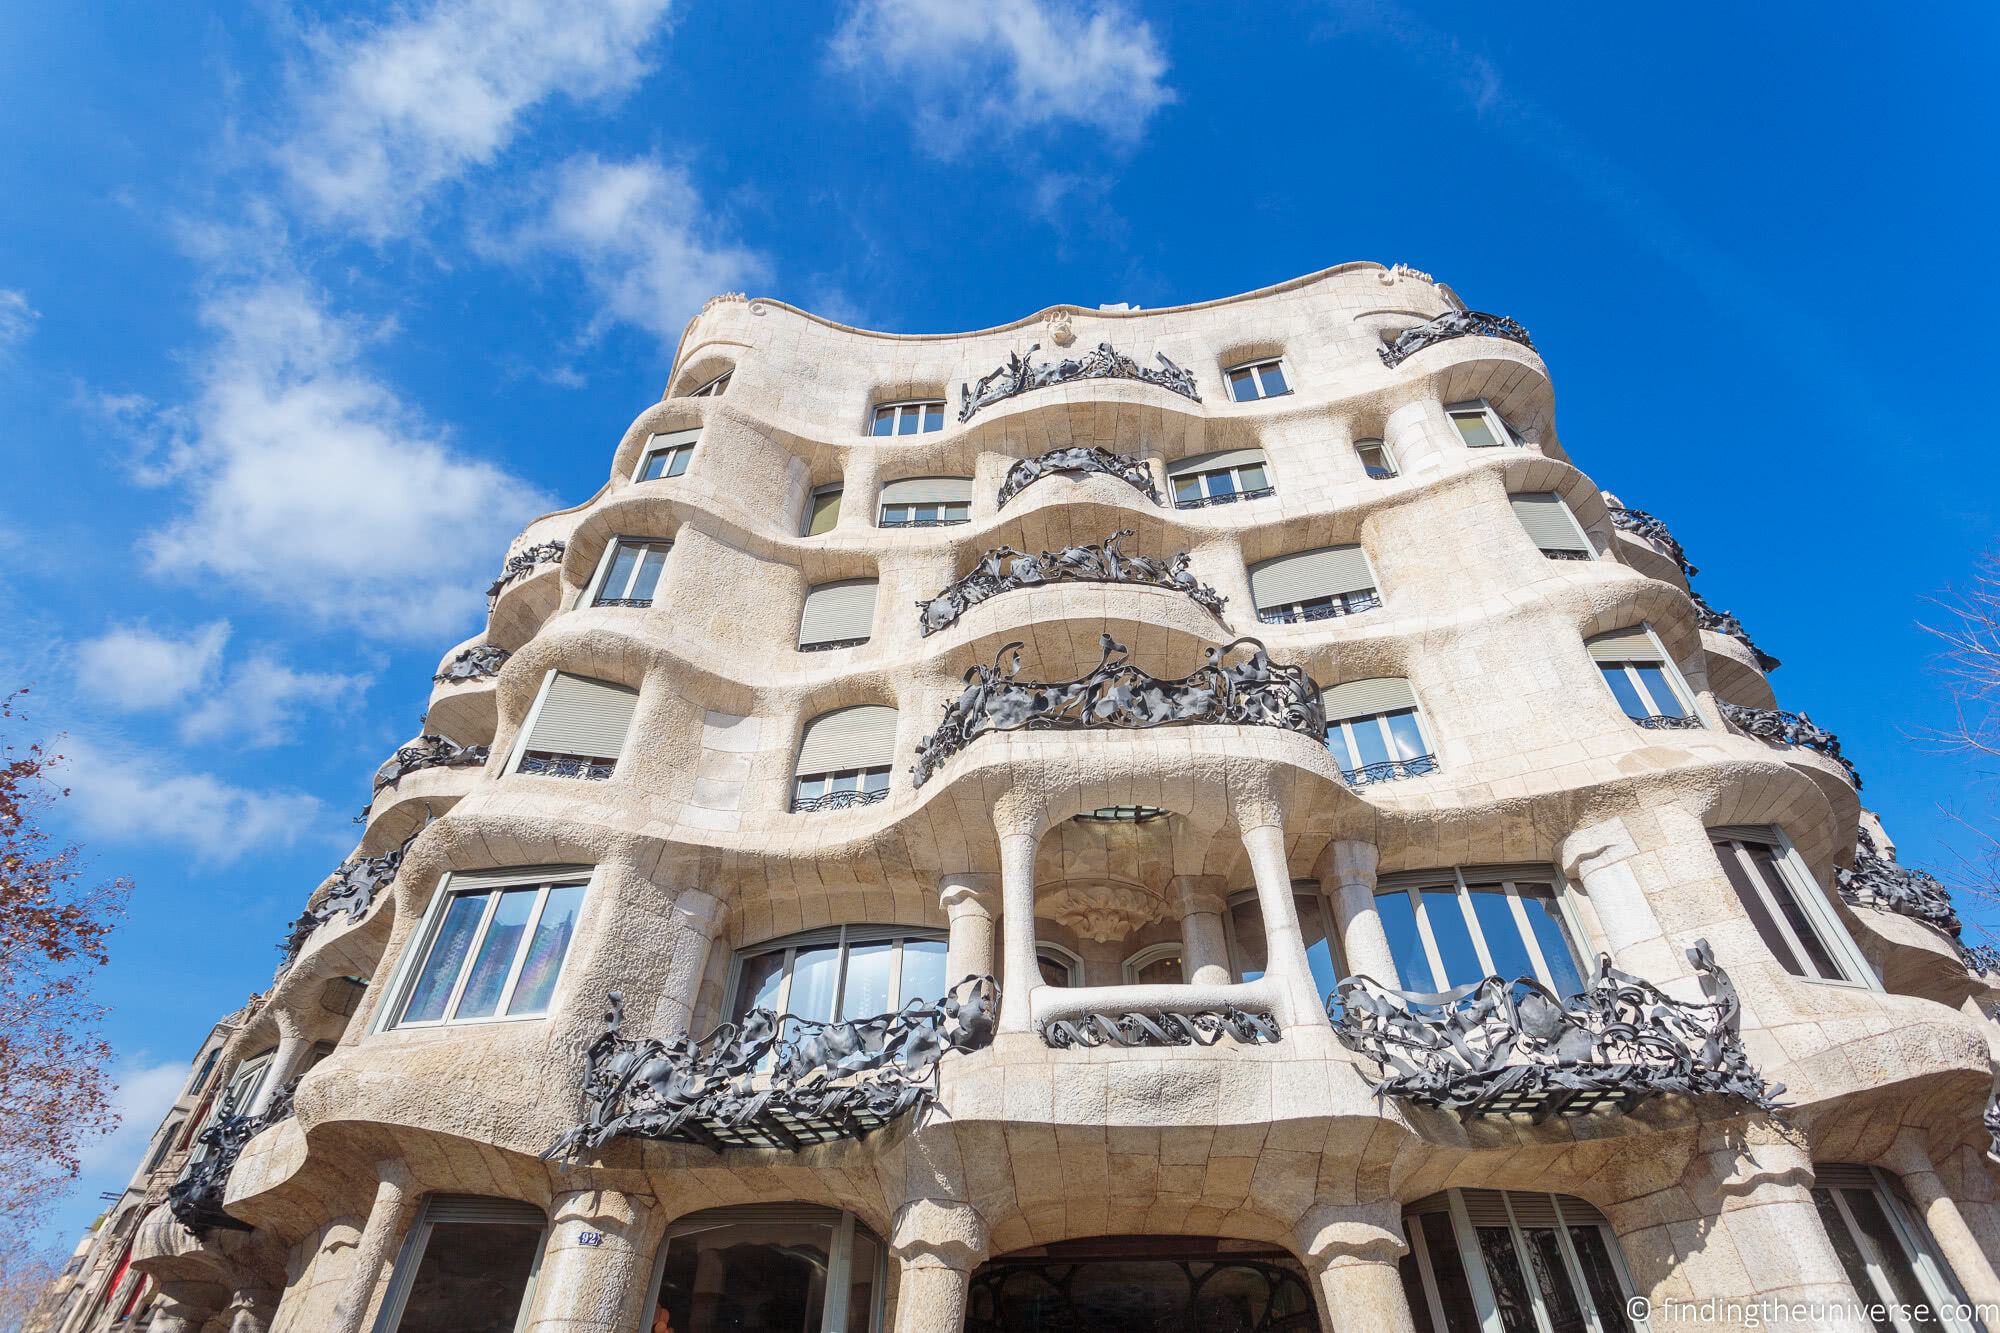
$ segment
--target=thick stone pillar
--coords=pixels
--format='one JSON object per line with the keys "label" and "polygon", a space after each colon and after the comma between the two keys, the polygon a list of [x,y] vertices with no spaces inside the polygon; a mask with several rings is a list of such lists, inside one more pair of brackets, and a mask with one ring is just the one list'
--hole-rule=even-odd
{"label": "thick stone pillar", "polygon": [[244,1110],[245,1115],[258,1115],[265,1111],[275,1093],[295,1078],[311,1049],[311,1044],[301,1033],[283,1032],[259,1091]]}
{"label": "thick stone pillar", "polygon": [[1400,1219],[1400,1206],[1392,1200],[1358,1205],[1321,1204],[1308,1211],[1295,1230],[1295,1237],[1315,1281],[1323,1318],[1335,1333],[1414,1333],[1415,1325],[1398,1268],[1398,1259],[1409,1250]]}
{"label": "thick stone pillar", "polygon": [[919,1200],[902,1206],[893,1222],[890,1251],[898,1266],[895,1333],[957,1333],[964,1325],[970,1276],[987,1255],[988,1231],[982,1215],[963,1202]]}
{"label": "thick stone pillar", "polygon": [[151,1322],[147,1328],[147,1333],[198,1333],[207,1316],[203,1311],[171,1297],[165,1297],[156,1308]]}
{"label": "thick stone pillar", "polygon": [[701,989],[710,972],[715,942],[724,930],[728,917],[728,907],[713,895],[687,887],[676,892],[666,916],[668,929],[660,956],[665,959],[666,975],[647,1030],[661,1035],[689,1030],[702,1002]]}
{"label": "thick stone pillar", "polygon": [[[1323,893],[1331,900],[1348,975],[1364,975],[1386,986],[1399,989],[1404,987],[1375,902],[1378,850],[1374,843],[1352,840],[1332,841],[1322,855],[1317,869]],[[1428,979],[1420,979],[1414,990],[1429,990]]]}
{"label": "thick stone pillar", "polygon": [[234,1291],[223,1313],[228,1333],[267,1333],[277,1304],[278,1293],[265,1288],[241,1288]]}
{"label": "thick stone pillar", "polygon": [[389,1160],[376,1163],[378,1182],[374,1199],[354,1251],[352,1266],[333,1311],[329,1333],[360,1333],[367,1320],[384,1272],[414,1212],[416,1197],[407,1168],[397,1161]]}
{"label": "thick stone pillar", "polygon": [[1924,1144],[1914,1132],[1905,1129],[1884,1159],[1884,1166],[1897,1174],[1970,1302],[2000,1308],[2000,1279],[1990,1258],[1940,1176]]}
{"label": "thick stone pillar", "polygon": [[1269,822],[1243,828],[1241,834],[1252,867],[1265,933],[1267,953],[1267,978],[1274,982],[1283,1011],[1278,1020],[1285,1026],[1312,1025],[1327,1026],[1321,999],[1316,994],[1301,935],[1291,883],[1283,828],[1277,823]]}
{"label": "thick stone pillar", "polygon": [[1674,950],[1635,873],[1632,862],[1639,854],[1638,844],[1623,818],[1615,818],[1571,832],[1558,847],[1558,860],[1563,873],[1581,886],[1602,930],[1606,947],[1618,967],[1658,983],[1687,974],[1688,964]]}
{"label": "thick stone pillar", "polygon": [[590,1188],[556,1195],[551,1212],[552,1222],[543,1253],[526,1328],[530,1333],[631,1333],[646,1326],[643,1309],[665,1223],[652,1197]]}
{"label": "thick stone pillar", "polygon": [[1191,984],[1227,985],[1232,979],[1222,921],[1227,904],[1220,890],[1221,881],[1210,876],[1178,876],[1171,882],[1170,890],[1181,917],[1184,978]]}
{"label": "thick stone pillar", "polygon": [[1002,1033],[1026,1033],[1032,1029],[1031,992],[1041,979],[1036,955],[1035,906],[1035,859],[1039,838],[1033,831],[1003,832],[1000,838],[1005,972],[997,1030]]}
{"label": "thick stone pillar", "polygon": [[873,530],[878,502],[880,465],[873,453],[863,450],[846,451],[842,483],[841,510],[834,530],[844,532]]}
{"label": "thick stone pillar", "polygon": [[998,877],[984,873],[952,872],[940,878],[940,898],[949,923],[946,983],[953,986],[968,977],[997,975],[995,914],[1000,900]]}
{"label": "thick stone pillar", "polygon": [[1383,438],[1402,476],[1419,476],[1441,470],[1447,465],[1448,449],[1463,449],[1463,443],[1439,401],[1427,398],[1403,406],[1390,414],[1384,425]]}

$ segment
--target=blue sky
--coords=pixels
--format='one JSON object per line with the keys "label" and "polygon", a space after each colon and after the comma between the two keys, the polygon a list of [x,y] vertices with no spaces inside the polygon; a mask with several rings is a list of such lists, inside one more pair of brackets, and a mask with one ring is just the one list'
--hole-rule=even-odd
{"label": "blue sky", "polygon": [[418,0],[390,8],[255,4],[236,9],[116,2],[17,7],[0,33],[0,448],[0,611],[8,620],[5,684],[34,684],[33,722],[72,756],[65,829],[138,889],[101,986],[133,1126],[104,1144],[53,1230],[69,1234],[126,1175],[209,1022],[267,983],[284,923],[349,847],[371,769],[414,731],[440,651],[477,629],[483,587],[522,520],[593,492],[623,427],[662,390],[676,336],[707,294],[742,289],[883,330],[975,329],[1058,302],[1165,305],[1232,294],[1350,259],[1411,262],[1531,329],[1556,374],[1563,441],[1604,487],[1666,519],[1704,571],[1697,586],[1780,658],[1779,699],[1839,732],[1909,861],[1947,864],[1952,831],[1939,806],[1993,812],[1969,767],[1912,739],[1950,716],[1916,618],[2000,536],[2000,464],[1985,437],[1996,322],[1985,312],[1996,123],[1982,56],[2000,34],[1987,7],[1735,6],[1706,16],[1625,6],[1341,3],[1145,6],[1090,0],[846,0],[842,5]]}

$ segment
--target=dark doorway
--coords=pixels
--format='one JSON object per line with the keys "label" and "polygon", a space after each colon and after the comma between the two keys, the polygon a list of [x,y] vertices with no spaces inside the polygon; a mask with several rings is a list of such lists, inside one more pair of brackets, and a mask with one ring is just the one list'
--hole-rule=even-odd
{"label": "dark doorway", "polygon": [[1285,1252],[1256,1244],[1192,1237],[1111,1237],[1067,1242],[1008,1254],[985,1264],[973,1275],[965,1333],[1320,1333],[1315,1304],[1302,1267]]}

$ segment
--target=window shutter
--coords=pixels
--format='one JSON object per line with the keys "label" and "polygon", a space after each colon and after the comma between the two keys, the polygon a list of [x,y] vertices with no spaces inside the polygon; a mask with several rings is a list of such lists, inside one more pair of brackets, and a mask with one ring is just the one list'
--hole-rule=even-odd
{"label": "window shutter", "polygon": [[1406,680],[1401,678],[1378,678],[1347,683],[1326,691],[1323,700],[1326,718],[1331,722],[1413,708],[1417,706],[1415,697]]}
{"label": "window shutter", "polygon": [[453,891],[512,886],[516,887],[537,886],[547,883],[580,883],[588,881],[594,870],[591,865],[549,865],[541,866],[502,867],[469,871],[451,871],[448,886]]}
{"label": "window shutter", "polygon": [[617,760],[640,692],[630,687],[558,672],[547,686],[526,745],[528,750]]}
{"label": "window shutter", "polygon": [[1218,470],[1229,467],[1261,465],[1265,462],[1264,451],[1253,448],[1204,453],[1169,463],[1166,471],[1170,478],[1188,474]]}
{"label": "window shutter", "polygon": [[969,477],[923,477],[898,480],[885,485],[881,492],[881,504],[955,503],[970,503],[973,481]]}
{"label": "window shutter", "polygon": [[1712,840],[1731,839],[1748,844],[1775,847],[1781,845],[1770,826],[1746,826],[1726,825],[1711,827],[1707,830]]}
{"label": "window shutter", "polygon": [[798,641],[801,646],[855,639],[866,639],[871,636],[878,584],[875,579],[854,579],[827,583],[809,589],[805,601]]}
{"label": "window shutter", "polygon": [[1327,596],[1356,592],[1375,587],[1373,575],[1359,545],[1345,545],[1300,552],[1260,562],[1249,569],[1254,602],[1260,610]]}
{"label": "window shutter", "polygon": [[542,1209],[520,1201],[476,1195],[434,1194],[426,1202],[426,1218],[433,1223],[473,1223],[522,1225],[540,1228],[547,1222]]}
{"label": "window shutter", "polygon": [[1550,492],[1512,494],[1510,500],[1518,519],[1538,549],[1591,552],[1590,544],[1580,535],[1580,530],[1560,496]]}
{"label": "window shutter", "polygon": [[1466,1189],[1460,1191],[1470,1223],[1476,1227],[1504,1227],[1510,1224],[1502,1191],[1487,1189]]}
{"label": "window shutter", "polygon": [[1555,868],[1547,863],[1505,863],[1501,864],[1476,864],[1459,867],[1460,872],[1469,886],[1492,885],[1504,882],[1513,882],[1519,885],[1535,884],[1553,887],[1563,882]]}
{"label": "window shutter", "polygon": [[824,714],[807,724],[800,747],[795,774],[804,775],[886,766],[893,762],[897,716],[895,708],[865,704]]}
{"label": "window shutter", "polygon": [[1602,662],[1664,663],[1665,658],[1644,626],[1636,626],[1595,636],[1585,642],[1592,660]]}
{"label": "window shutter", "polygon": [[668,448],[697,443],[701,433],[700,427],[676,431],[657,433],[650,436],[644,454],[652,454]]}
{"label": "window shutter", "polygon": [[802,1203],[770,1203],[732,1206],[699,1211],[676,1222],[668,1234],[683,1234],[729,1225],[822,1225],[830,1227],[838,1225],[842,1215],[838,1209]]}
{"label": "window shutter", "polygon": [[1836,1163],[1819,1164],[1814,1163],[1814,1185],[1826,1188],[1843,1188],[1869,1190],[1874,1190],[1878,1182],[1871,1169],[1866,1166]]}

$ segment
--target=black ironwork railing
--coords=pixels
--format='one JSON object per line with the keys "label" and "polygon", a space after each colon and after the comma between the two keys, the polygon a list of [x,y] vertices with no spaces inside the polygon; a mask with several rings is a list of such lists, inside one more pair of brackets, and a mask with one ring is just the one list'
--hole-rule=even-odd
{"label": "black ironwork railing", "polygon": [[481,644],[460,651],[432,678],[435,683],[458,683],[495,676],[511,655],[508,650],[492,644]]}
{"label": "black ironwork railing", "polygon": [[410,744],[399,748],[388,762],[378,769],[373,782],[373,791],[378,792],[411,773],[434,767],[459,767],[484,765],[490,757],[489,746],[462,746],[441,735],[425,734]]}
{"label": "black ironwork railing", "polygon": [[1635,723],[1642,728],[1653,730],[1692,730],[1701,729],[1703,724],[1697,715],[1689,714],[1677,716],[1671,715],[1656,714],[1634,718]]}
{"label": "black ironwork railing", "polygon": [[1607,511],[1614,527],[1634,534],[1654,544],[1676,563],[1686,578],[1693,578],[1700,570],[1689,561],[1683,548],[1663,522],[1647,511],[1631,508],[1612,506]]}
{"label": "black ironwork railing", "polygon": [[923,637],[954,624],[970,607],[1007,591],[1065,582],[1118,583],[1158,587],[1182,593],[1218,617],[1226,599],[1213,588],[1198,581],[1191,571],[1191,558],[1184,550],[1168,560],[1122,551],[1119,543],[1132,535],[1132,529],[1120,529],[1101,542],[1030,554],[1004,545],[984,552],[973,569],[953,582],[934,597],[917,603]]}
{"label": "black ironwork railing", "polygon": [[1190,498],[1175,498],[1174,507],[1181,510],[1207,508],[1268,497],[1275,494],[1275,487],[1265,487]]}
{"label": "black ironwork railing", "polygon": [[792,804],[792,812],[813,812],[844,809],[881,802],[888,797],[888,789],[883,788],[872,790],[845,790],[831,791],[814,795],[795,795]]}
{"label": "black ironwork railing", "polygon": [[970,1052],[991,1043],[998,1012],[998,988],[991,977],[967,977],[938,1001],[913,1001],[894,1013],[840,1022],[818,1022],[759,1008],[701,1038],[643,1039],[624,1037],[622,992],[608,993],[604,1031],[587,1050],[581,1082],[582,1121],[543,1152],[544,1160],[599,1148],[618,1135],[701,1144],[717,1150],[736,1147],[800,1149],[813,1144],[858,1137],[935,1101],[939,1062],[945,1054]]}
{"label": "black ironwork railing", "polygon": [[1296,608],[1270,609],[1258,609],[1259,622],[1269,624],[1306,623],[1341,617],[1379,608],[1383,604],[1378,594],[1371,592],[1341,600],[1337,599],[1326,605]]}
{"label": "black ironwork railing", "polygon": [[1734,638],[1746,648],[1756,660],[1760,669],[1767,673],[1778,668],[1782,662],[1760,649],[1747,633],[1738,617],[1730,612],[1714,610],[1698,592],[1691,589],[1688,594],[1696,609],[1698,628]]}
{"label": "black ironwork railing", "polygon": [[997,495],[996,508],[1004,508],[1009,501],[1032,484],[1051,476],[1080,477],[1095,473],[1112,477],[1125,482],[1157,504],[1163,503],[1150,468],[1137,458],[1093,446],[1067,446],[1048,451],[1032,459],[1021,459],[1011,466]]}
{"label": "black ironwork railing", "polygon": [[1854,764],[1843,755],[1837,736],[1813,723],[1806,714],[1774,709],[1757,708],[1724,702],[1719,706],[1725,720],[1746,734],[1761,740],[1814,750],[1825,755],[1840,765],[1857,792],[1862,788],[1862,781]]}
{"label": "black ironwork railing", "polygon": [[1852,866],[1836,870],[1836,893],[1849,905],[1896,913],[1924,923],[1947,935],[1967,972],[1975,976],[2000,974],[2000,950],[1988,944],[1969,944],[1962,938],[1963,926],[1949,890],[1935,877],[1919,869],[1903,866],[1881,851],[1865,828],[1857,830],[1856,848]]}
{"label": "black ironwork railing", "polygon": [[1642,1099],[1664,1094],[1726,1096],[1775,1112],[1784,1085],[1769,1086],[1749,1062],[1740,1034],[1740,1001],[1704,939],[1688,950],[1708,1002],[1681,1002],[1640,978],[1618,970],[1603,954],[1579,993],[1560,997],[1533,978],[1489,978],[1441,993],[1405,993],[1360,975],[1343,979],[1326,1005],[1341,1043],[1372,1060],[1385,1073],[1374,1091],[1471,1117],[1526,1115],[1537,1124],[1553,1115],[1629,1109]]}
{"label": "black ironwork railing", "polygon": [[1588,551],[1563,548],[1543,548],[1540,553],[1550,560],[1577,561],[1588,561],[1593,558],[1592,553]]}
{"label": "black ironwork railing", "polygon": [[652,597],[638,598],[622,598],[600,597],[593,602],[593,607],[628,608],[646,609],[653,605]]}
{"label": "black ironwork railing", "polygon": [[1112,1045],[1120,1047],[1214,1045],[1226,1036],[1244,1044],[1275,1044],[1281,1040],[1281,1030],[1271,1014],[1223,1006],[1215,1009],[1188,1013],[1149,1012],[1093,1013],[1074,1019],[1050,1020],[1040,1030],[1046,1045],[1058,1049]]}
{"label": "black ironwork railing", "polygon": [[904,528],[931,528],[966,524],[970,521],[968,517],[953,517],[951,518],[936,518],[884,519],[878,522],[878,529]]}
{"label": "black ironwork railing", "polygon": [[1441,342],[1465,336],[1481,336],[1501,338],[1535,350],[1528,331],[1511,318],[1478,311],[1451,311],[1435,317],[1425,323],[1404,331],[1393,341],[1377,350],[1385,366],[1393,369],[1410,356],[1423,349]]}
{"label": "black ironwork railing", "polygon": [[528,574],[541,565],[560,563],[565,554],[567,544],[561,539],[525,548],[504,560],[502,572],[488,587],[487,596],[490,602],[510,583]]}
{"label": "black ironwork railing", "polygon": [[798,644],[798,650],[802,652],[823,652],[854,647],[868,642],[867,636],[862,636]]}
{"label": "black ironwork railing", "polygon": [[1438,771],[1439,766],[1434,756],[1427,754],[1413,758],[1381,761],[1352,768],[1342,768],[1342,776],[1347,785],[1358,786],[1425,775]]}
{"label": "black ironwork railing", "polygon": [[1025,353],[1011,353],[1006,362],[973,384],[961,384],[960,423],[968,422],[981,408],[1029,392],[1079,380],[1113,378],[1132,380],[1157,385],[1197,403],[1202,402],[1192,372],[1174,363],[1163,353],[1155,353],[1159,368],[1142,367],[1132,358],[1117,351],[1107,341],[1081,356],[1035,366],[1031,359],[1041,344],[1031,344]]}
{"label": "black ironwork railing", "polygon": [[539,752],[529,752],[523,756],[518,771],[524,774],[591,780],[607,780],[613,775],[616,761],[595,757]]}
{"label": "black ironwork railing", "polygon": [[222,1206],[231,1173],[245,1145],[261,1131],[291,1116],[298,1077],[273,1092],[264,1109],[256,1115],[237,1114],[230,1099],[225,1099],[214,1121],[196,1136],[195,1149],[178,1180],[167,1189],[166,1201],[175,1218],[197,1238],[214,1229],[250,1231],[254,1228],[225,1212]]}

